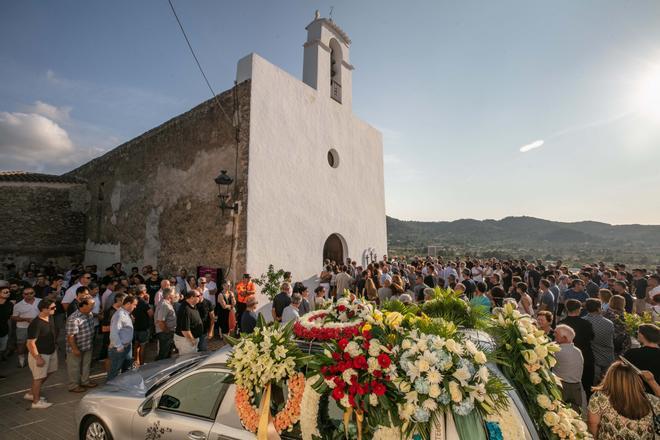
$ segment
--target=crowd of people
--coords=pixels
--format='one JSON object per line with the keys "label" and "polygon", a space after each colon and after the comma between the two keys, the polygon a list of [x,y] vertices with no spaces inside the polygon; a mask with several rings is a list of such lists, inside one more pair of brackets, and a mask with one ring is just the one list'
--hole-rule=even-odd
{"label": "crowd of people", "polygon": [[[541,329],[560,346],[554,371],[562,381],[563,399],[587,415],[591,431],[600,433],[598,438],[617,438],[609,428],[621,423],[641,437],[653,422],[652,411],[659,411],[660,353],[660,331],[657,326],[660,315],[660,266],[654,271],[638,268],[629,271],[623,263],[609,267],[602,262],[571,270],[560,261],[547,264],[541,261],[481,259],[401,258],[386,256],[363,267],[350,259],[343,263],[325,261],[313,290],[301,282],[293,282],[288,272],[272,302],[269,318],[287,324],[343,295],[378,304],[393,300],[409,303],[423,303],[434,297],[434,287],[450,288],[469,304],[491,310],[512,302],[519,312],[533,317]],[[96,386],[88,374],[94,357],[103,362],[109,379],[144,363],[147,342],[157,341],[157,359],[208,349],[209,338],[252,332],[258,321],[256,286],[248,273],[235,286],[223,279],[218,287],[211,273],[189,275],[184,268],[177,275],[163,276],[153,267],[133,268],[128,275],[118,262],[100,274],[95,266],[77,266],[61,274],[52,266],[38,268],[32,265],[20,274],[9,266],[7,280],[0,280],[0,359],[4,360],[15,350],[19,368],[28,365],[33,374],[32,391],[25,395],[34,408],[46,408],[50,405],[40,394],[41,385],[58,367],[57,345],[59,338],[65,339],[69,391],[79,393]],[[641,325],[635,338],[631,338],[625,323],[625,313],[650,316],[653,323]]]}

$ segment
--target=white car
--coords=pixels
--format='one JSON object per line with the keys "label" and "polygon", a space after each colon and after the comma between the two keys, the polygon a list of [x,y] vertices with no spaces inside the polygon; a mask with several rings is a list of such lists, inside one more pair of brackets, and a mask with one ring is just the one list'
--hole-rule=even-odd
{"label": "white car", "polygon": [[[252,440],[256,436],[242,427],[234,405],[235,387],[231,382],[231,370],[225,365],[232,348],[227,346],[209,355],[187,355],[148,364],[139,369],[121,374],[104,386],[89,392],[81,399],[76,412],[76,419],[80,440],[184,440]],[[525,440],[539,440],[533,424],[515,391],[510,391],[510,398],[524,422]],[[282,433],[282,439],[300,439],[299,432]],[[492,371],[499,374],[497,367],[490,365]]]}

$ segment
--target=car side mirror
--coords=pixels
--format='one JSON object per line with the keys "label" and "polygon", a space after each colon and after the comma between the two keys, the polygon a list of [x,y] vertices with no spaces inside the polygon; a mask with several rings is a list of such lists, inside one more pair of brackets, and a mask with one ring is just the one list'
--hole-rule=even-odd
{"label": "car side mirror", "polygon": [[138,409],[138,414],[143,417],[148,414],[152,410],[154,402],[154,399],[155,398],[151,397],[145,401]]}

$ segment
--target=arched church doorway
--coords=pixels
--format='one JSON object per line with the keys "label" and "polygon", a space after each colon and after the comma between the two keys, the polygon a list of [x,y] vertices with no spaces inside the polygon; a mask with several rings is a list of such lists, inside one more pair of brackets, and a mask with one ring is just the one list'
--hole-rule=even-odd
{"label": "arched church doorway", "polygon": [[339,234],[333,233],[326,240],[323,249],[323,260],[329,260],[334,261],[338,264],[343,264],[345,258],[347,253],[345,251],[345,242],[343,238]]}

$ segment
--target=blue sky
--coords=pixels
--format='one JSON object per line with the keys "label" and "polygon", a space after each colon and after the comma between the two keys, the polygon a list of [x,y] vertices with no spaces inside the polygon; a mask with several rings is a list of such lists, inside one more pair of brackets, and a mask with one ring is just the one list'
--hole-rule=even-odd
{"label": "blue sky", "polygon": [[[353,90],[354,112],[384,133],[387,214],[404,219],[437,220],[500,218],[511,215],[527,215],[562,221],[595,220],[616,223],[660,224],[660,1],[451,2],[439,1],[175,1],[175,6],[211,82],[217,92],[231,87],[238,59],[253,51],[301,78],[305,28],[318,8],[324,17],[334,5],[333,19],[352,37],[351,62],[355,66]],[[0,4],[0,169],[23,169],[57,173],[66,171],[210,98],[208,91],[190,55],[166,0],[97,2],[5,1]]]}

